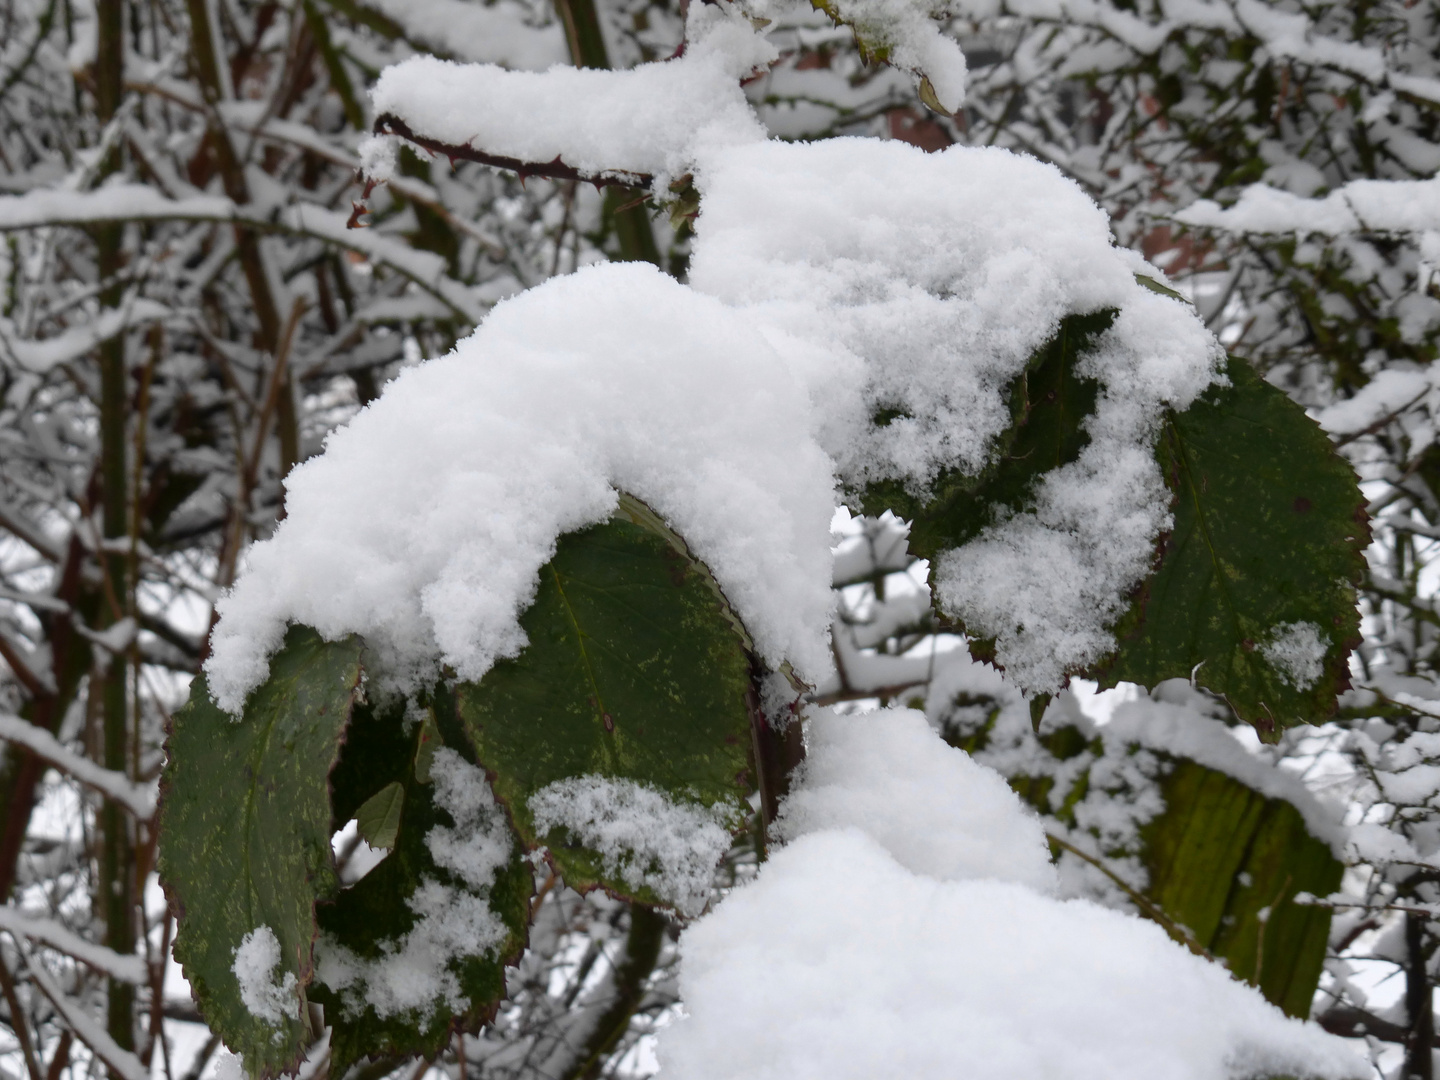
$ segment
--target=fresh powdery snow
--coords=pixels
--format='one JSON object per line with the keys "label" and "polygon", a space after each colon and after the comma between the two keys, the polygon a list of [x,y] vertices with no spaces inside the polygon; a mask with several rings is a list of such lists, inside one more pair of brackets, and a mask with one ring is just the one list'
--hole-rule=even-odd
{"label": "fresh powdery snow", "polygon": [[561,826],[576,840],[602,855],[604,873],[618,876],[635,888],[647,888],[683,913],[697,915],[709,899],[714,868],[733,840],[721,814],[695,803],[675,801],[657,788],[631,781],[588,775],[553,782],[530,797],[528,803],[539,836]]}
{"label": "fresh powdery snow", "polygon": [[1322,629],[1314,623],[1302,621],[1282,624],[1275,627],[1260,647],[1261,654],[1287,684],[1302,692],[1311,688],[1322,677],[1328,645],[1322,635]]}
{"label": "fresh powdery snow", "polygon": [[377,652],[381,685],[408,691],[448,666],[470,681],[526,645],[518,622],[558,535],[606,519],[621,488],[652,505],[707,563],[772,666],[787,658],[811,682],[827,674],[829,519],[837,489],[888,477],[923,495],[944,469],[981,470],[1010,421],[1007,388],[1066,315],[1114,309],[1117,317],[1082,366],[1101,386],[1085,449],[969,543],[937,560],[936,598],[975,635],[996,639],[998,660],[1022,690],[1045,693],[1114,647],[1110,627],[1151,565],[1156,537],[1169,524],[1168,497],[1150,447],[1164,409],[1185,407],[1218,376],[1223,351],[1187,305],[1144,288],[1134,275],[1159,273],[1112,243],[1106,215],[1054,167],[1000,149],[954,147],[933,155],[901,142],[848,138],[797,145],[765,140],[734,79],[774,52],[740,15],[716,5],[693,5],[684,57],[623,72],[556,70],[541,74],[411,60],[382,78],[375,103],[422,134],[540,163],[562,159],[586,170],[691,171],[702,197],[688,287],[636,265],[592,267],[501,304],[451,355],[406,372],[287,482],[287,517],[270,541],[254,546],[236,587],[222,602],[208,673],[217,702],[236,713],[293,620],[333,637],[359,632]]}
{"label": "fresh powdery snow", "polygon": [[435,825],[425,839],[435,863],[451,873],[465,888],[426,876],[406,902],[416,918],[413,927],[401,940],[382,942],[380,957],[363,957],[323,933],[315,947],[317,980],[341,994],[348,1015],[359,1016],[368,1004],[381,1019],[403,1013],[429,1017],[440,1000],[459,1013],[467,1003],[449,963],[456,958],[494,950],[506,939],[506,929],[485,900],[496,873],[512,856],[510,833],[503,813],[494,800],[484,773],[463,760],[453,749],[439,747],[430,766],[436,804],[450,815],[455,826]]}
{"label": "fresh powdery snow", "polygon": [[282,981],[277,982],[273,973],[282,960],[279,940],[269,925],[260,925],[246,935],[235,950],[232,970],[238,982],[242,1002],[251,1015],[270,1024],[281,1025],[285,1019],[298,1017],[299,999],[295,973],[287,971]]}
{"label": "fresh powdery snow", "polygon": [[[846,717],[821,712],[810,724],[820,763],[808,772],[789,818],[795,837],[763,864],[754,883],[737,890],[683,935],[680,989],[688,1016],[659,1032],[661,1080],[868,1080],[887,1075],[919,1080],[1006,1080],[1045,1076],[1076,1080],[1218,1080],[1286,1075],[1336,1079],[1368,1076],[1368,1066],[1343,1042],[1310,1023],[1289,1019],[1252,989],[1170,940],[1158,926],[1084,900],[1055,900],[1037,869],[1046,859],[1041,832],[1003,783],[928,732],[920,715],[897,709]],[[939,819],[926,797],[877,799],[890,781],[870,776],[872,753],[882,754],[881,771],[921,777],[924,790],[952,806],[970,805],[977,814]],[[953,854],[932,859],[917,851],[917,837],[931,837]],[[845,790],[862,809],[846,808]]]}
{"label": "fresh powdery snow", "polygon": [[[1058,884],[1038,817],[1015,812],[1015,795],[999,773],[940,743],[923,713],[911,710],[854,714],[819,709],[810,714],[807,754],[794,793],[785,801],[777,824],[779,835],[788,840],[813,832],[856,827],[873,837],[906,869],[939,880],[994,878],[1015,881],[1047,894]],[[956,828],[964,822],[985,822],[985,828]]]}

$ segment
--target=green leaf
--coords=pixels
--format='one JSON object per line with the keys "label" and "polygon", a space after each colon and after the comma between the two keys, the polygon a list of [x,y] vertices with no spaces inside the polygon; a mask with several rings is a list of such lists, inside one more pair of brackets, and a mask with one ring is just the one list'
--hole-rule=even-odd
{"label": "green leaf", "polygon": [[359,833],[372,848],[394,849],[399,830],[404,799],[404,786],[398,782],[391,782],[362,804],[355,814]]}
{"label": "green leaf", "polygon": [[[1153,686],[1170,677],[1188,678],[1217,693],[1265,738],[1276,739],[1284,726],[1321,720],[1334,710],[1337,693],[1349,686],[1347,657],[1360,638],[1355,587],[1361,580],[1369,531],[1355,475],[1316,423],[1281,391],[1265,382],[1243,361],[1231,357],[1227,370],[1231,385],[1212,388],[1184,413],[1168,417],[1156,451],[1174,498],[1174,530],[1162,542],[1158,568],[1117,627],[1118,652],[1093,673],[1107,688],[1122,680]],[[1324,649],[1308,671],[1303,659],[1310,638]]]}
{"label": "green leaf", "polygon": [[[271,663],[269,680],[247,700],[242,719],[235,721],[212,702],[203,676],[195,680],[188,704],[176,713],[167,744],[168,760],[162,780],[159,877],[180,923],[174,951],[207,1022],[231,1049],[242,1054],[252,1075],[272,1076],[297,1066],[311,1037],[304,987],[311,979],[316,901],[337,889],[330,846],[331,811],[328,780],[353,704],[361,674],[358,639],[329,643],[307,628],[292,627]],[[251,1014],[233,969],[236,948],[259,927],[268,927],[278,942],[281,956],[273,974],[276,986],[290,983],[278,1023]]]}
{"label": "green leaf", "polygon": [[[364,877],[318,908],[319,925],[325,936],[316,953],[324,973],[324,953],[339,946],[364,961],[380,961],[399,948],[418,921],[410,901],[427,881],[483,901],[504,926],[507,937],[496,947],[456,951],[437,961],[453,979],[464,1006],[456,1010],[443,994],[420,1006],[379,1014],[373,1003],[317,980],[310,989],[311,1000],[323,1005],[331,1031],[331,1075],[340,1075],[360,1059],[390,1060],[410,1056],[430,1057],[442,1050],[455,1029],[474,1031],[491,1017],[505,993],[504,966],[515,961],[525,946],[534,873],[517,843],[489,889],[478,891],[434,860],[428,841],[432,829],[459,825],[435,802],[431,771],[438,745],[447,745],[469,761],[471,752],[457,723],[443,741],[433,716],[406,734],[403,703],[386,710],[357,706],[341,756],[333,774],[336,823],[359,815],[382,796],[404,806],[390,853]],[[449,716],[455,708],[442,689],[436,691],[435,704]],[[477,769],[476,783],[486,783]]]}
{"label": "green leaf", "polygon": [[735,828],[750,811],[745,797],[754,784],[750,758],[752,681],[749,641],[709,572],[646,506],[624,495],[619,513],[607,523],[560,538],[554,559],[544,567],[536,600],[520,621],[530,643],[518,658],[498,663],[480,683],[457,687],[458,714],[525,844],[544,845],[567,884],[580,889],[598,886],[651,904],[662,901],[649,887],[639,887],[606,870],[602,856],[559,828],[540,836],[528,800],[552,783],[586,775],[639,782],[679,802],[715,808]]}
{"label": "green leaf", "polygon": [[1099,382],[1077,376],[1075,369],[1081,357],[1113,322],[1115,311],[1107,310],[1090,315],[1065,317],[1055,337],[1032,356],[1025,370],[1007,389],[1013,423],[998,439],[989,465],[977,476],[951,469],[940,473],[927,499],[916,498],[899,480],[870,483],[860,494],[862,513],[877,517],[887,509],[910,521],[909,548],[912,554],[933,561],[938,554],[972,540],[1004,510],[1025,508],[1041,475],[1076,459],[1090,440],[1081,424],[1095,410]]}
{"label": "green leaf", "polygon": [[[986,527],[1011,510],[1022,510],[1031,504],[1036,483],[1047,472],[1076,460],[1090,439],[1081,425],[1095,411],[1099,382],[1076,375],[1076,366],[1098,337],[1112,324],[1116,312],[1109,310],[1064,318],[1055,336],[1031,357],[1026,369],[1007,389],[1013,423],[998,439],[989,465],[976,476],[952,469],[940,473],[927,499],[916,498],[899,480],[869,483],[860,494],[861,511],[873,517],[889,510],[910,522],[909,551],[930,561],[932,588],[937,555],[971,541]],[[972,637],[969,651],[979,659],[994,662],[994,642]],[[951,625],[937,607],[936,614],[943,625]],[[874,422],[886,422],[883,413]]]}
{"label": "green leaf", "polygon": [[1293,903],[1298,892],[1324,897],[1338,889],[1344,869],[1326,844],[1310,835],[1298,810],[1285,800],[1264,797],[1231,777],[1188,760],[1177,760],[1161,786],[1167,809],[1142,830],[1149,883],[1146,893],[1170,917],[1185,926],[1239,978],[1258,986],[1267,998],[1293,1016],[1308,1017],[1325,956],[1331,916],[1328,908]]}

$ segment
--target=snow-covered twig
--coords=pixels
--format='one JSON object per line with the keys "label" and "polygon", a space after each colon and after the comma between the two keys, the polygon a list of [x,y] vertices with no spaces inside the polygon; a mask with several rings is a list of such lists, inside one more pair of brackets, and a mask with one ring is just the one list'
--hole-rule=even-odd
{"label": "snow-covered twig", "polygon": [[74,1002],[38,964],[30,963],[28,967],[29,978],[54,1007],[74,1035],[84,1043],[123,1080],[149,1080],[149,1072],[136,1055],[120,1047],[103,1028]]}
{"label": "snow-covered twig", "polygon": [[86,940],[55,920],[27,915],[9,905],[0,906],[0,929],[60,951],[117,980],[137,985],[147,984],[149,976],[143,960],[138,956],[120,954],[109,948]]}
{"label": "snow-covered twig", "polygon": [[155,813],[157,798],[156,784],[137,784],[122,774],[102,767],[64,747],[53,735],[17,716],[0,713],[0,738],[23,745],[52,765],[67,773],[80,782],[94,788],[123,805],[142,821],[150,821]]}

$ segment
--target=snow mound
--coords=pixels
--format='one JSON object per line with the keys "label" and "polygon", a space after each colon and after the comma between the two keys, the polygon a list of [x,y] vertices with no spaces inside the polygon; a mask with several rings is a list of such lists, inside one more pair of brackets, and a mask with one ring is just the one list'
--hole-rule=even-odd
{"label": "snow mound", "polygon": [[[878,841],[905,869],[941,880],[991,879],[1019,883],[1049,894],[1058,886],[1042,827],[1000,775],[938,739],[923,713],[906,708],[845,715],[829,709],[810,714],[806,755],[797,788],[784,804],[777,829],[785,840],[820,831],[857,827]],[[956,823],[985,823],[984,827],[956,828]]]}
{"label": "snow mound", "polygon": [[[753,883],[736,891],[683,935],[680,989],[689,1017],[661,1031],[658,1046],[663,1080],[859,1080],[895,1075],[917,1080],[1014,1080],[1039,1076],[1069,1080],[1218,1080],[1285,1075],[1344,1080],[1368,1075],[1368,1067],[1345,1042],[1283,1013],[1217,965],[1189,953],[1153,924],[1084,900],[1057,900],[1008,877],[1032,876],[1034,833],[1017,800],[997,798],[998,776],[978,766],[933,765],[948,750],[936,735],[919,732],[912,713],[818,718],[810,733],[818,755],[787,813],[817,826],[772,855]],[[891,787],[890,770],[919,778],[920,791],[897,798],[885,814],[870,809],[871,796]],[[926,838],[941,851],[993,850],[986,858],[924,860],[894,836]],[[945,818],[925,796],[974,811]],[[873,767],[883,774],[870,791],[854,780]],[[847,811],[836,787],[847,788],[861,806]],[[1008,866],[999,837],[1015,844]]]}

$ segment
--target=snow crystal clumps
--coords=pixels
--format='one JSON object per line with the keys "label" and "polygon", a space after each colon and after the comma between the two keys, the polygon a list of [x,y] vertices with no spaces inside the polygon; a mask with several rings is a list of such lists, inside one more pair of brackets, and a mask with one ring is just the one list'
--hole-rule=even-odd
{"label": "snow crystal clumps", "polygon": [[1276,625],[1266,641],[1259,646],[1261,654],[1286,684],[1304,693],[1317,683],[1323,674],[1327,643],[1321,635],[1321,628],[1312,622],[1301,621]]}
{"label": "snow crystal clumps", "polygon": [[296,992],[297,980],[294,973],[287,971],[282,981],[276,983],[273,970],[281,963],[281,950],[277,936],[268,925],[260,925],[244,936],[240,945],[233,951],[234,961],[231,969],[238,981],[242,1003],[251,1015],[268,1023],[278,1025],[289,1019],[297,1019],[299,1012],[299,998]]}
{"label": "snow crystal clumps", "polygon": [[934,155],[892,140],[838,139],[801,145],[762,143],[702,154],[697,179],[703,196],[690,272],[691,284],[749,312],[812,391],[818,438],[850,485],[895,478],[923,495],[944,469],[976,474],[990,461],[998,437],[1012,422],[1008,389],[1065,316],[1113,309],[1119,312],[1078,373],[1100,383],[1098,410],[1085,426],[1090,440],[1077,460],[1045,477],[1032,499],[937,565],[937,597],[976,636],[996,638],[998,658],[1016,684],[1033,693],[1057,690],[1065,672],[1097,660],[1114,647],[1110,627],[1150,567],[1156,537],[1169,524],[1168,497],[1149,446],[1166,407],[1184,409],[1216,378],[1224,352],[1188,306],[1138,284],[1135,273],[1159,273],[1113,245],[1105,213],[1054,167],[1003,150],[954,147]]}
{"label": "snow crystal clumps", "polygon": [[807,396],[762,336],[731,308],[680,285],[646,264],[600,265],[548,283],[496,307],[482,327],[447,356],[404,371],[375,403],[330,437],[326,453],[297,468],[287,480],[287,517],[271,539],[250,548],[245,572],[224,600],[207,669],[216,703],[237,714],[249,690],[262,683],[289,621],[309,625],[329,639],[360,633],[375,652],[372,678],[402,692],[434,681],[447,663],[465,680],[478,681],[498,658],[516,656],[527,642],[519,623],[559,536],[606,520],[615,508],[617,487],[645,501],[670,523],[709,567],[766,658],[788,658],[813,681],[829,668],[827,634],[831,608],[829,530],[835,498],[830,462],[806,432]]}
{"label": "snow crystal clumps", "polygon": [[[779,834],[788,840],[814,832],[856,826],[875,839],[906,869],[941,880],[991,879],[1016,882],[1048,894],[1056,889],[1057,880],[1041,825],[1035,816],[1016,812],[1017,797],[997,771],[980,766],[965,753],[938,741],[924,714],[912,709],[847,714],[826,710],[810,714],[807,754],[796,790],[785,802],[777,825]],[[957,822],[985,822],[985,828],[955,828]]]}
{"label": "snow crystal clumps", "polygon": [[1157,925],[1082,900],[1060,901],[1026,886],[1033,840],[1021,841],[1014,871],[999,852],[971,861],[944,859],[920,871],[913,851],[888,849],[895,834],[924,835],[953,851],[985,849],[987,833],[1025,837],[1029,828],[1017,796],[1006,800],[979,768],[934,767],[928,760],[949,752],[935,735],[927,746],[912,717],[880,713],[856,718],[818,717],[813,731],[823,764],[804,780],[823,794],[806,812],[819,824],[821,804],[838,811],[844,801],[826,788],[840,784],[868,802],[863,776],[879,737],[857,727],[867,720],[893,739],[882,770],[899,768],[938,793],[946,778],[957,789],[940,797],[951,806],[967,803],[984,813],[941,819],[923,798],[899,798],[888,816],[863,811],[798,836],[763,864],[755,882],[734,892],[682,937],[681,995],[689,1017],[662,1030],[657,1048],[666,1080],[865,1080],[894,1075],[917,1080],[996,1080],[1048,1076],[1074,1080],[1216,1080],[1283,1075],[1345,1080],[1367,1076],[1369,1067],[1342,1041],[1309,1024],[1287,1018],[1252,989],[1170,940]]}
{"label": "snow crystal clumps", "polygon": [[463,760],[453,749],[439,747],[430,766],[436,804],[451,816],[455,827],[436,825],[425,838],[435,864],[454,874],[465,889],[426,876],[406,902],[416,918],[413,928],[398,941],[382,941],[380,957],[362,957],[325,933],[316,944],[316,979],[340,993],[348,1016],[360,1016],[369,1005],[381,1019],[407,1012],[429,1017],[440,1000],[459,1013],[466,1005],[457,977],[448,967],[450,960],[494,950],[506,939],[506,928],[489,907],[486,899],[496,872],[508,862],[512,851],[509,829],[503,812],[495,802],[483,772]]}
{"label": "snow crystal clumps", "polygon": [[605,873],[618,876],[636,888],[647,888],[685,914],[697,915],[708,901],[713,869],[732,842],[721,815],[699,804],[677,802],[655,788],[632,781],[589,775],[554,782],[532,795],[528,802],[539,836],[562,826],[573,838],[601,854]]}

